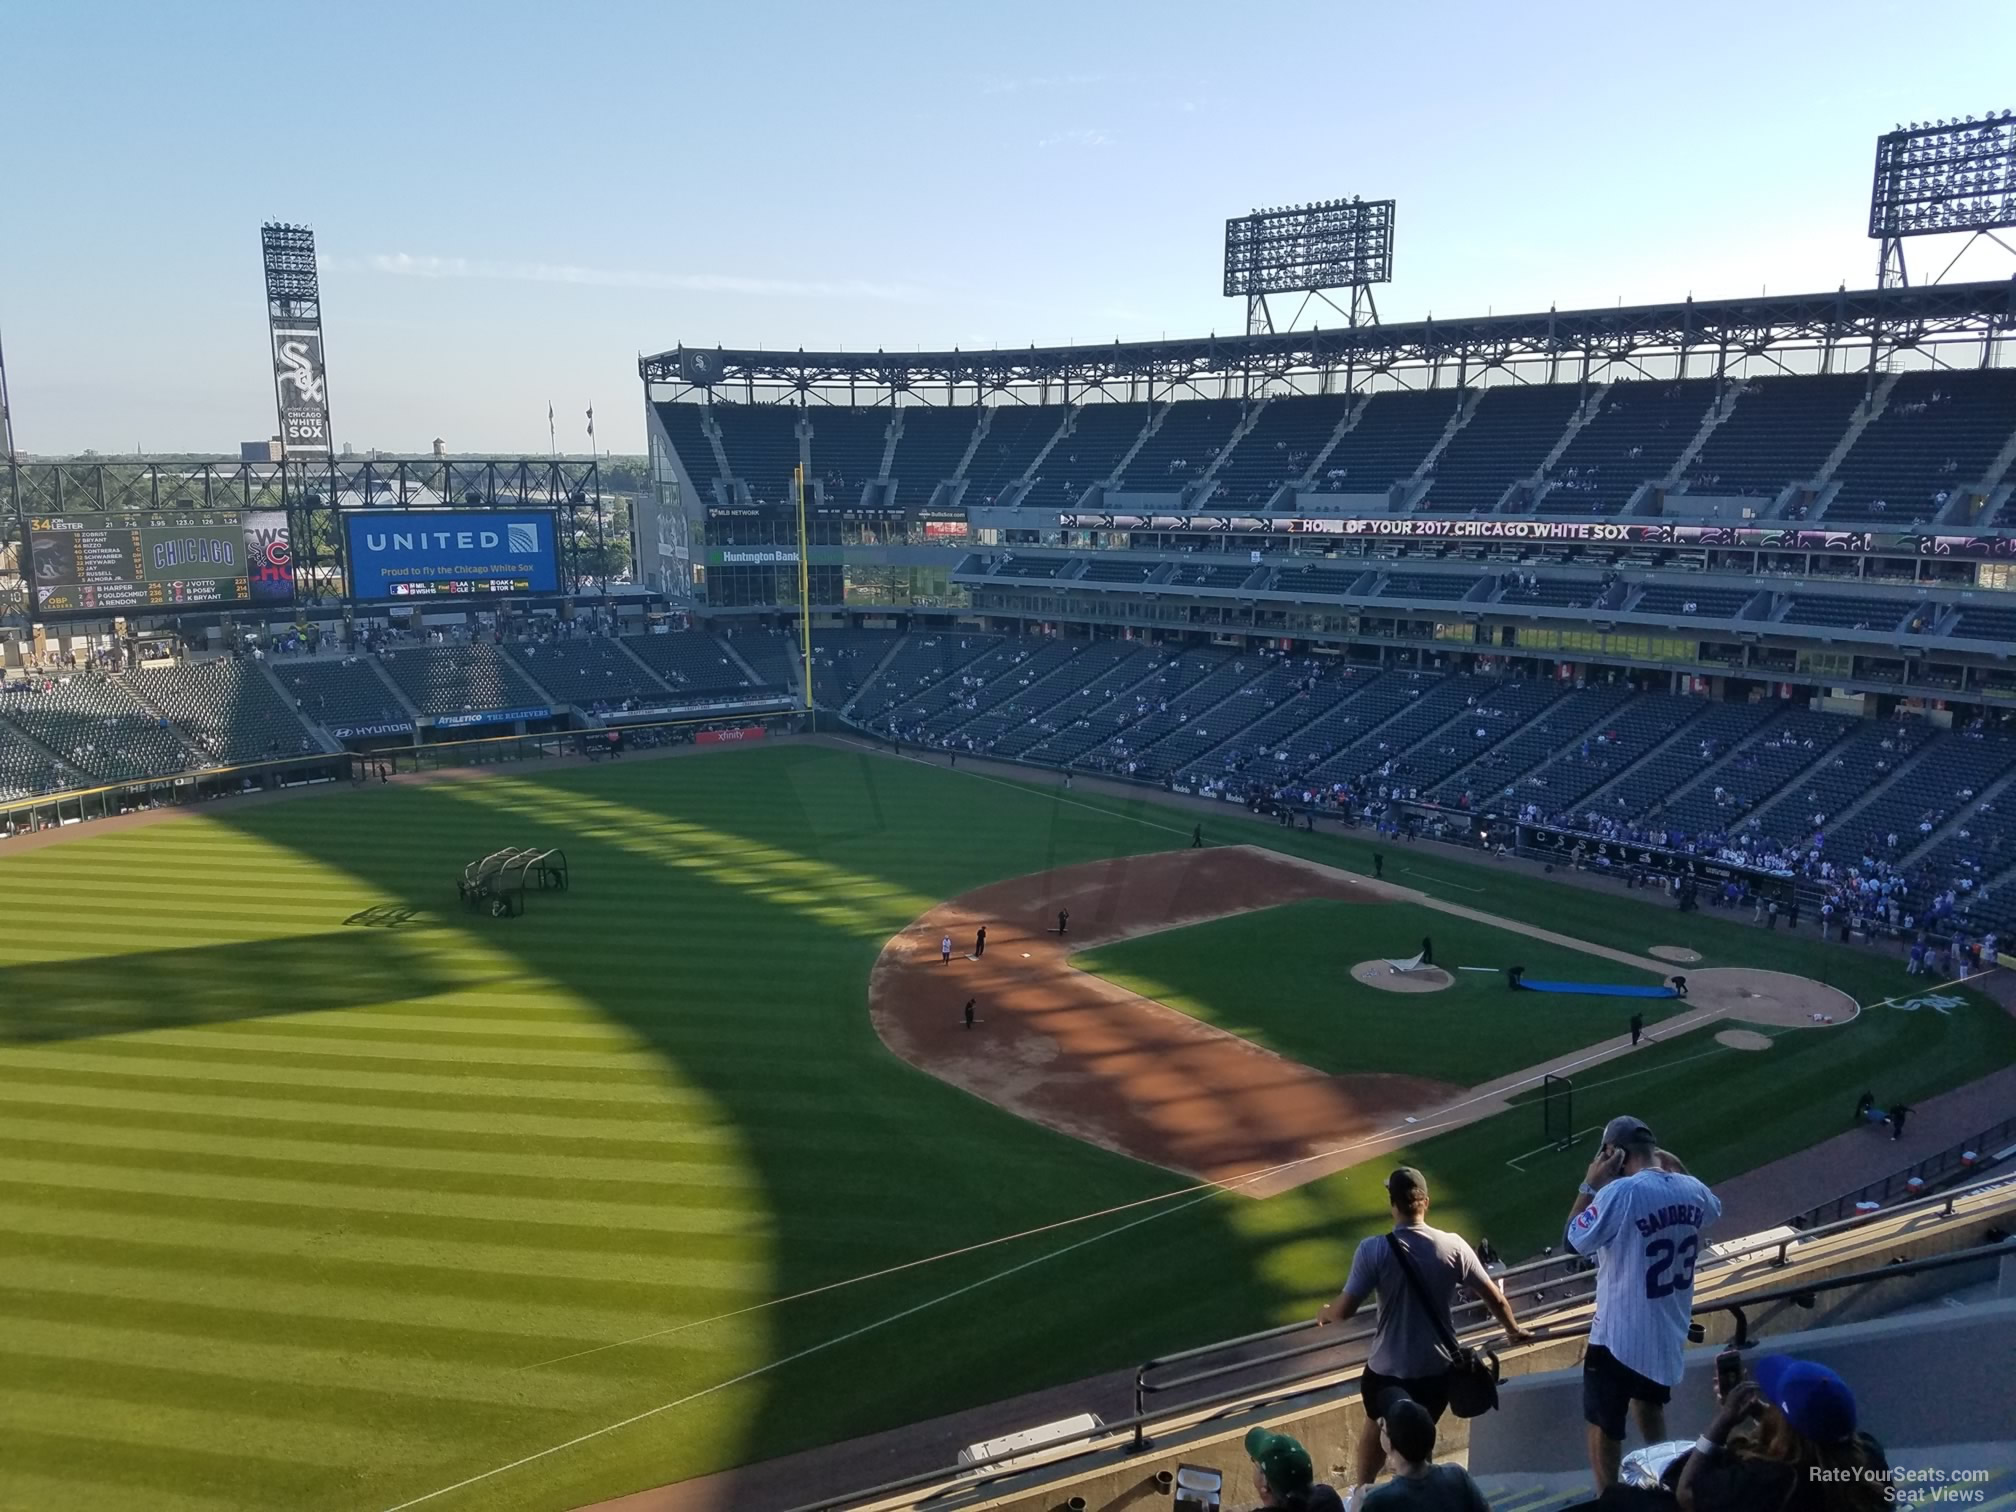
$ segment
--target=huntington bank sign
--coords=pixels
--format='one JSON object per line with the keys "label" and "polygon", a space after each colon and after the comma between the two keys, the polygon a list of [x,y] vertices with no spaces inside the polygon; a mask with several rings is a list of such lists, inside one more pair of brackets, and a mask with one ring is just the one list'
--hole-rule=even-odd
{"label": "huntington bank sign", "polygon": [[553,514],[546,511],[485,511],[375,512],[346,515],[346,540],[352,595],[367,599],[464,593],[554,592],[559,589]]}

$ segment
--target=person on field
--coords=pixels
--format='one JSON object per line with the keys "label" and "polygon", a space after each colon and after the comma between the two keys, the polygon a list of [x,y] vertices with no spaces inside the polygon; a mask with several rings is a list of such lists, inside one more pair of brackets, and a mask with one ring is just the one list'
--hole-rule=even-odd
{"label": "person on field", "polygon": [[986,946],[987,932],[986,926],[982,925],[977,929],[973,954],[976,960],[983,958]]}
{"label": "person on field", "polygon": [[1058,922],[1058,932],[1061,937],[1067,934],[1069,916],[1068,909],[1060,909],[1057,916]]}
{"label": "person on field", "polygon": [[1375,880],[1383,879],[1383,867],[1384,861],[1383,854],[1374,851],[1372,858]]}
{"label": "person on field", "polygon": [[963,1012],[964,1028],[969,1031],[974,1026],[977,999],[969,998],[965,1003]]}
{"label": "person on field", "polygon": [[1193,834],[1191,844],[1191,848],[1202,848],[1204,843],[1202,838],[1201,823],[1198,823],[1193,829]]}
{"label": "person on field", "polygon": [[1424,935],[1421,946],[1421,964],[1425,966],[1431,966],[1435,965],[1432,937]]}
{"label": "person on field", "polygon": [[[1524,1342],[1533,1336],[1518,1325],[1505,1295],[1469,1244],[1456,1234],[1434,1229],[1426,1223],[1430,1195],[1424,1175],[1413,1167],[1396,1168],[1386,1182],[1393,1225],[1390,1232],[1365,1239],[1358,1245],[1343,1291],[1316,1314],[1319,1325],[1345,1321],[1377,1295],[1375,1344],[1359,1380],[1365,1416],[1356,1451],[1356,1485],[1373,1482],[1387,1454],[1380,1440],[1378,1409],[1386,1390],[1397,1387],[1423,1408],[1431,1424],[1447,1409],[1453,1359],[1441,1335],[1445,1328],[1453,1335],[1450,1311],[1457,1287],[1467,1288],[1496,1318],[1512,1343]],[[1439,1328],[1407,1275],[1410,1267],[1429,1305],[1441,1313]]]}
{"label": "person on field", "polygon": [[1635,1013],[1631,1016],[1630,1023],[1631,1045],[1635,1048],[1640,1044],[1644,1031],[1644,1017],[1642,1013]]}
{"label": "person on field", "polygon": [[948,934],[941,939],[941,963],[948,965],[952,957],[952,937]]}
{"label": "person on field", "polygon": [[1605,1125],[1600,1151],[1589,1167],[1570,1212],[1564,1236],[1568,1249],[1598,1261],[1596,1309],[1583,1364],[1583,1407],[1590,1464],[1599,1496],[1617,1483],[1628,1416],[1634,1413],[1645,1443],[1666,1440],[1664,1408],[1682,1375],[1697,1265],[1705,1231],[1722,1215],[1719,1199],[1668,1152],[1659,1148],[1650,1128],[1634,1117],[1618,1116]]}

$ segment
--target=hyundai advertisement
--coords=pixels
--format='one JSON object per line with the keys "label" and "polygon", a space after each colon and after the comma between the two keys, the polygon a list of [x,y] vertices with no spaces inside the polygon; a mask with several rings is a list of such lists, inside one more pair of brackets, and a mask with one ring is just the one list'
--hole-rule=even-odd
{"label": "hyundai advertisement", "polygon": [[352,597],[366,600],[493,594],[551,593],[559,590],[554,517],[550,510],[473,510],[465,511],[356,513],[347,515],[345,535]]}

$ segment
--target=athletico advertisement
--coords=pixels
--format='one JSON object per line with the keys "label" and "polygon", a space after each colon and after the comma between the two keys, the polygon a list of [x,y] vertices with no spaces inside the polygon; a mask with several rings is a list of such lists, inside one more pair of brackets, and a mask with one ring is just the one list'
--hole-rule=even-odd
{"label": "athletico advertisement", "polygon": [[376,511],[345,514],[345,535],[352,597],[366,600],[480,594],[549,593],[558,591],[555,519],[551,511]]}

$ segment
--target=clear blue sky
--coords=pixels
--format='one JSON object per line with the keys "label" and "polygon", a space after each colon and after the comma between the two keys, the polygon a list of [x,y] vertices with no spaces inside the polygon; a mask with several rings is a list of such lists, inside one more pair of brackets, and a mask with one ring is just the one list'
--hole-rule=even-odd
{"label": "clear blue sky", "polygon": [[[32,452],[225,449],[273,429],[256,231],[264,218],[308,222],[320,238],[335,436],[362,448],[545,451],[548,398],[559,408],[562,449],[585,450],[581,413],[592,402],[606,449],[642,449],[636,354],[678,343],[863,348],[1009,345],[1237,330],[1241,311],[1219,295],[1222,219],[1255,206],[1354,194],[1398,199],[1397,278],[1379,300],[1387,319],[1868,284],[1875,256],[1863,233],[1874,136],[1896,123],[2016,107],[2016,6],[2004,1],[1643,5],[1085,3],[699,3],[113,4],[27,0],[0,27],[6,199],[0,306],[19,445]],[[1955,276],[2005,276],[2012,267],[1985,259]]]}

